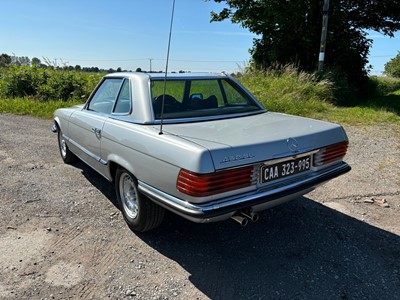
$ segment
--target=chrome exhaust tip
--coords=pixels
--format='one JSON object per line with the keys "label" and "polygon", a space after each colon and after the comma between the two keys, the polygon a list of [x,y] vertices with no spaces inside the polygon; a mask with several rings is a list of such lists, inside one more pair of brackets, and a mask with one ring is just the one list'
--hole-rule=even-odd
{"label": "chrome exhaust tip", "polygon": [[232,219],[239,223],[240,225],[244,227],[245,226],[248,224],[248,219],[246,217],[239,215],[234,215],[230,218]]}
{"label": "chrome exhaust tip", "polygon": [[259,219],[259,215],[257,213],[249,212],[241,212],[240,214],[244,217],[251,220],[253,222],[257,222]]}

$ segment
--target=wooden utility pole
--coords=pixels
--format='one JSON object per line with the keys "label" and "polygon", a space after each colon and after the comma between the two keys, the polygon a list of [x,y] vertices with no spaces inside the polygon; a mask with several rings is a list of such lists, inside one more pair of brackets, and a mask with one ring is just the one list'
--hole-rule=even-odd
{"label": "wooden utility pole", "polygon": [[326,40],[327,36],[328,16],[329,8],[329,0],[324,0],[323,9],[323,18],[322,22],[321,39],[319,55],[318,68],[319,72],[323,70],[323,68],[325,56]]}

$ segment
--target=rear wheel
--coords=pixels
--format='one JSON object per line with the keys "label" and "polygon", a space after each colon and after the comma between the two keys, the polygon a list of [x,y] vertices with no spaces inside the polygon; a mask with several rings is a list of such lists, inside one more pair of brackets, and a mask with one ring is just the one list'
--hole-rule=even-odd
{"label": "rear wheel", "polygon": [[65,139],[62,134],[62,132],[60,128],[58,128],[58,141],[60,154],[64,162],[68,164],[75,162],[77,158],[69,149]]}
{"label": "rear wheel", "polygon": [[116,174],[115,181],[116,195],[119,207],[127,224],[132,230],[141,232],[148,231],[160,225],[164,217],[164,208],[160,207],[138,191],[137,182],[136,178],[126,170],[118,167]]}

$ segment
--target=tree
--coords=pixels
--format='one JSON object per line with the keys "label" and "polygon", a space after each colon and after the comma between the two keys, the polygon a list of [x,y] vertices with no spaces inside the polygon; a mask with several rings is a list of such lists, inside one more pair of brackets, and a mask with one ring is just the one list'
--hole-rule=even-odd
{"label": "tree", "polygon": [[[238,23],[245,28],[258,35],[253,42],[253,46],[250,51],[254,66],[259,69],[264,69],[277,63],[283,65],[291,63],[306,71],[315,71],[317,64],[321,30],[323,0],[261,0],[257,1],[243,0],[212,0],[219,3],[224,2],[228,7],[217,13],[211,11],[211,21],[220,21],[230,18],[233,23]],[[400,29],[400,15],[397,10],[400,5],[400,0],[352,0],[330,0],[328,35],[325,54],[325,66],[341,71],[353,85],[361,87],[367,77],[368,69],[368,54],[372,41],[368,39],[366,30],[375,30],[392,37],[395,31]]]}
{"label": "tree", "polygon": [[33,57],[31,61],[32,66],[33,65],[40,66],[41,64],[41,60],[39,58],[35,57]]}
{"label": "tree", "polygon": [[31,61],[28,57],[24,56],[21,56],[21,57],[13,55],[11,58],[11,64],[18,66],[30,66],[31,62]]}
{"label": "tree", "polygon": [[3,53],[3,54],[0,55],[0,67],[3,67],[11,64],[12,58],[11,60],[11,56],[8,55]]}
{"label": "tree", "polygon": [[385,69],[384,73],[389,76],[393,77],[400,78],[400,52],[398,52],[397,56],[393,58],[385,64]]}

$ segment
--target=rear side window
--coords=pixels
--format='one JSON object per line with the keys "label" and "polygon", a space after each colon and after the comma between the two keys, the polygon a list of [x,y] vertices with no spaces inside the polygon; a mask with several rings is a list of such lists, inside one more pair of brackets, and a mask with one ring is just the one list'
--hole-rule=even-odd
{"label": "rear side window", "polygon": [[244,106],[249,104],[249,100],[244,96],[244,91],[240,89],[239,88],[238,86],[229,84],[225,81],[221,81],[226,98],[226,103],[232,106],[240,106],[240,105]]}
{"label": "rear side window", "polygon": [[119,93],[123,79],[108,78],[103,81],[101,85],[96,91],[89,104],[88,109],[89,110],[101,113],[110,114],[112,112],[114,105]]}
{"label": "rear side window", "polygon": [[114,114],[123,114],[121,115],[129,114],[131,111],[131,104],[132,106],[131,96],[130,85],[129,80],[125,80],[123,83],[122,87],[117,100],[115,107],[113,111]]}

